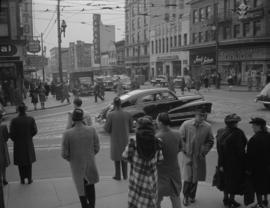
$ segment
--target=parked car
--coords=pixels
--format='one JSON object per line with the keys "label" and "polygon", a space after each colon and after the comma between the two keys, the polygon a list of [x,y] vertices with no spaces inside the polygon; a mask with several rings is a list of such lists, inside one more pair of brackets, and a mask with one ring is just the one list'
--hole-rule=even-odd
{"label": "parked car", "polygon": [[79,91],[79,95],[82,96],[92,96],[94,91],[93,87],[94,86],[89,84],[83,83],[81,83]]}
{"label": "parked car", "polygon": [[268,83],[256,97],[255,101],[263,104],[266,108],[270,109],[270,83]]}
{"label": "parked car", "polygon": [[151,80],[151,84],[154,85],[152,86],[159,85],[163,87],[168,86],[168,80],[166,76],[164,75],[158,75],[155,79]]}
{"label": "parked car", "polygon": [[185,80],[183,76],[177,76],[173,81],[175,89],[176,88],[181,88],[183,84],[184,82],[185,84]]}
{"label": "parked car", "polygon": [[[165,88],[157,88],[153,89],[135,90],[121,96],[120,98],[122,101],[122,108],[130,113],[135,121],[141,116],[148,115],[155,119],[160,112],[168,112],[171,120],[173,123],[177,124],[183,121],[194,117],[195,113],[195,109],[204,108],[209,114],[211,111],[212,103],[204,100],[202,96],[197,95],[193,96],[187,96],[177,97],[175,93]],[[105,121],[108,113],[114,109],[113,104],[107,105],[96,118],[96,121],[101,123]]]}

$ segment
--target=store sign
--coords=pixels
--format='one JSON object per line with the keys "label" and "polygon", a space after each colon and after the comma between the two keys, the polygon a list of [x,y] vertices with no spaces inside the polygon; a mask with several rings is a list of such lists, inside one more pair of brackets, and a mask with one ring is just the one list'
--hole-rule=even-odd
{"label": "store sign", "polygon": [[26,65],[29,67],[42,68],[44,66],[48,65],[48,59],[44,57],[40,56],[28,56],[26,59]]}
{"label": "store sign", "polygon": [[219,60],[224,61],[233,61],[250,60],[265,59],[267,55],[266,54],[269,49],[265,48],[255,48],[249,47],[247,48],[239,48],[224,50],[220,50],[219,56]]}
{"label": "store sign", "polygon": [[15,45],[11,44],[0,44],[0,56],[12,56],[16,54],[17,52],[17,47]]}
{"label": "store sign", "polygon": [[179,60],[179,58],[176,54],[175,56],[169,56],[157,57],[157,61],[174,61]]}
{"label": "store sign", "polygon": [[100,46],[100,28],[101,18],[100,14],[93,14],[93,36],[94,52],[94,62],[95,64],[99,64],[101,63]]}
{"label": "store sign", "polygon": [[192,57],[191,55],[192,64],[197,65],[206,65],[215,64],[215,58],[214,56],[204,55],[193,55]]}
{"label": "store sign", "polygon": [[28,42],[27,47],[27,51],[30,53],[37,53],[41,51],[40,41],[38,40],[31,40],[29,41]]}

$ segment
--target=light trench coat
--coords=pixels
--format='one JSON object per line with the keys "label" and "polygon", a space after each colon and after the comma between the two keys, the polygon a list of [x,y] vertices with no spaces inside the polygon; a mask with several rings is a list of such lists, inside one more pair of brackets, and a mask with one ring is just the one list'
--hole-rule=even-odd
{"label": "light trench coat", "polygon": [[84,180],[86,180],[88,184],[96,184],[99,180],[99,176],[97,168],[95,159],[95,155],[99,152],[100,148],[99,139],[97,134],[95,128],[86,126],[82,124],[80,125],[76,125],[72,128],[66,131],[63,136],[62,147],[62,157],[67,160],[70,164],[73,179],[79,196],[85,196],[84,187]]}
{"label": "light trench coat", "polygon": [[206,160],[205,156],[206,156],[213,146],[214,142],[214,137],[212,133],[211,125],[204,121],[198,126],[195,125],[195,118],[184,122],[180,128],[180,135],[183,142],[183,181],[195,183],[199,181],[206,181]]}

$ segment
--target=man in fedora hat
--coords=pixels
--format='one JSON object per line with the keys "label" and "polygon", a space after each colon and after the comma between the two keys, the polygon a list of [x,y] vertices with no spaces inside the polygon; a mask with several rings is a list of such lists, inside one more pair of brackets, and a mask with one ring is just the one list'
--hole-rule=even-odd
{"label": "man in fedora hat", "polygon": [[262,208],[268,206],[267,194],[270,193],[270,160],[270,135],[267,130],[266,121],[261,118],[257,117],[251,119],[250,124],[252,124],[252,128],[255,134],[253,136],[249,141],[247,147],[247,165],[248,173],[250,174],[251,178],[253,184],[257,199],[257,208]]}
{"label": "man in fedora hat", "polygon": [[207,114],[206,109],[197,109],[195,114],[195,118],[184,122],[180,128],[180,132],[181,138],[183,142],[183,177],[184,183],[183,192],[184,196],[183,203],[186,207],[191,203],[195,202],[196,193],[198,181],[205,181],[206,177],[206,161],[205,157],[212,147],[214,142],[211,125],[207,122],[205,120]]}
{"label": "man in fedora hat", "polygon": [[31,117],[26,114],[26,110],[27,108],[23,102],[17,107],[18,115],[16,118],[12,119],[10,126],[10,137],[14,144],[14,165],[18,165],[21,182],[21,184],[25,184],[25,180],[27,177],[29,185],[33,182],[32,177],[32,163],[36,162],[35,148],[34,150],[33,138],[37,133],[37,128],[35,120]]}
{"label": "man in fedora hat", "polygon": [[62,149],[62,157],[69,162],[72,174],[82,207],[83,208],[94,208],[96,199],[95,192],[95,185],[99,180],[99,176],[97,168],[95,159],[95,155],[99,152],[100,148],[99,139],[95,128],[87,126],[83,123],[84,114],[82,109],[77,109],[73,110],[72,119],[75,125],[70,129],[66,130],[63,136]]}

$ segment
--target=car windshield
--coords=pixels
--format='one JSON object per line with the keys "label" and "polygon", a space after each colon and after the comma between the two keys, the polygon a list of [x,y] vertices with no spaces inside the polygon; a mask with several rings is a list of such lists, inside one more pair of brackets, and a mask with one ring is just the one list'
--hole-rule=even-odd
{"label": "car windshield", "polygon": [[270,97],[270,83],[266,85],[263,89],[260,94],[261,95],[265,96]]}

